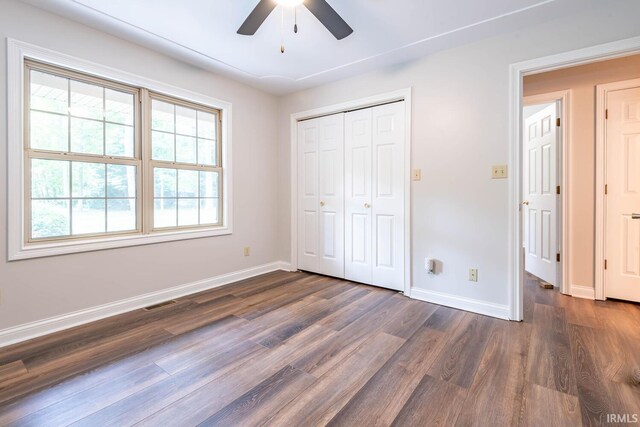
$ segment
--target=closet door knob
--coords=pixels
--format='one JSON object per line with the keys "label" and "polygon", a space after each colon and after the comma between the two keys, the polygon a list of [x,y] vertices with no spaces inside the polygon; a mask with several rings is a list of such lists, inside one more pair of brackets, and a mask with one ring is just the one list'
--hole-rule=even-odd
{"label": "closet door knob", "polygon": [[325,206],[325,202],[324,201],[320,201],[320,206],[323,207]]}
{"label": "closet door knob", "polygon": [[370,208],[370,204],[369,203],[365,203],[364,206],[365,208],[369,209]]}

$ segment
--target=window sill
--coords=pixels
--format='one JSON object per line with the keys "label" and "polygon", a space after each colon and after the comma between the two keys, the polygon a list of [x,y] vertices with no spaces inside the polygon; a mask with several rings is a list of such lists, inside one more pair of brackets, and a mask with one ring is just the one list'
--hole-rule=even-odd
{"label": "window sill", "polygon": [[23,245],[16,251],[10,252],[7,260],[12,261],[60,255],[95,251],[167,242],[218,236],[233,234],[230,227],[223,226],[209,229],[198,229],[163,232],[158,232],[146,235],[132,235],[81,240],[36,244]]}

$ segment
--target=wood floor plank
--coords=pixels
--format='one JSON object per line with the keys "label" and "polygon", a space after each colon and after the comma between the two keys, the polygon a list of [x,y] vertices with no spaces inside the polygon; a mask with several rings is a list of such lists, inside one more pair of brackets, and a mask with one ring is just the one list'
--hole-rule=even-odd
{"label": "wood floor plank", "polygon": [[329,424],[333,426],[348,425],[389,426],[403,407],[437,356],[444,342],[445,333],[422,326],[408,340],[332,419]]}
{"label": "wood floor plank", "polygon": [[231,345],[224,351],[219,352],[193,365],[191,369],[182,371],[139,391],[104,408],[78,421],[73,425],[90,427],[98,425],[110,425],[117,426],[132,425],[138,423],[169,406],[218,378],[226,374],[254,357],[266,354],[267,349],[247,340]]}
{"label": "wood floor plank", "polygon": [[530,382],[524,392],[522,418],[520,424],[526,427],[577,427],[582,426],[580,407],[578,397],[547,388]]}
{"label": "wood floor plank", "polygon": [[87,324],[4,348],[0,352],[0,364],[17,360],[22,360],[27,366],[44,364],[51,360],[61,358],[68,354],[74,353],[80,349],[98,345],[109,341],[111,337],[147,326],[153,328],[158,326],[149,326],[174,314],[179,313],[195,304],[187,299],[174,304],[153,311],[137,310]]}
{"label": "wood floor plank", "polygon": [[13,382],[17,380],[15,379],[23,378],[28,375],[28,371],[21,359],[16,361],[7,363],[3,365],[0,365],[0,388],[4,382]]}
{"label": "wood floor plank", "polygon": [[128,374],[117,381],[107,383],[85,391],[79,396],[75,396],[47,407],[9,424],[17,426],[25,426],[56,427],[70,424],[136,392],[162,380],[170,376],[155,365],[149,365]]}
{"label": "wood floor plank", "polygon": [[491,332],[481,362],[456,423],[459,427],[477,424],[481,420],[485,425],[502,426],[516,425],[519,419],[525,384],[525,377],[527,362],[527,354],[531,333],[531,325],[523,323],[513,325],[506,321],[495,324]]}
{"label": "wood floor plank", "polygon": [[382,329],[383,332],[402,338],[407,339],[415,333],[436,310],[439,306],[423,302],[410,300],[402,296],[397,296],[393,298],[401,299],[406,306],[403,308],[399,308],[396,313],[392,316],[390,320]]}
{"label": "wood floor plank", "polygon": [[387,361],[401,346],[406,340],[384,333],[380,333],[364,343],[335,369],[327,373],[268,421],[272,425],[323,425],[330,421],[340,410],[358,391]]}
{"label": "wood floor plank", "polygon": [[573,361],[575,367],[579,399],[583,424],[588,426],[595,425],[601,425],[607,414],[620,413],[618,403],[611,399],[609,382],[597,362],[597,355],[595,351],[597,344],[597,334],[594,329],[576,325],[570,325],[569,330],[571,341]]}
{"label": "wood floor plank", "polygon": [[254,356],[244,360],[240,365],[184,396],[170,405],[139,422],[141,426],[155,426],[166,423],[170,419],[174,425],[195,425],[204,421],[286,366],[288,360],[306,352],[318,340],[332,332],[318,325],[314,325],[274,349],[267,349],[258,353]]}
{"label": "wood floor plank", "polygon": [[429,371],[429,375],[440,380],[451,382],[463,388],[470,388],[483,356],[486,345],[493,327],[499,321],[488,317],[474,314],[466,313],[458,326],[453,332],[449,340],[445,345],[438,358]]}
{"label": "wood floor plank", "polygon": [[257,288],[262,291],[276,286],[282,280],[287,280],[292,281],[298,279],[289,276],[285,273],[279,271],[244,280],[230,285],[226,285],[203,291],[189,296],[189,300],[198,304],[204,303],[227,295],[240,296],[244,292],[249,292]]}
{"label": "wood floor plank", "polygon": [[348,306],[361,298],[370,292],[364,289],[353,288],[330,300],[320,298],[314,295],[316,299],[314,302],[304,307],[304,312],[295,314],[288,319],[267,330],[264,330],[253,336],[250,339],[267,347],[273,347],[278,345],[282,342],[331,314],[339,310]]}
{"label": "wood floor plank", "polygon": [[319,324],[331,329],[338,331],[353,323],[366,314],[375,310],[378,305],[383,303],[393,296],[391,293],[373,289],[370,293],[358,301],[357,301],[347,310],[340,310],[320,321]]}
{"label": "wood floor plank", "polygon": [[434,313],[429,317],[424,326],[444,332],[451,332],[457,328],[460,322],[464,318],[465,312],[448,307],[442,306],[438,306]]}
{"label": "wood floor plank", "polygon": [[586,299],[563,296],[559,305],[564,308],[566,320],[568,324],[580,325],[596,329],[600,329],[602,325],[597,318],[593,302]]}
{"label": "wood floor plank", "polygon": [[323,277],[309,276],[295,282],[267,291],[263,294],[255,295],[244,299],[247,308],[238,311],[235,315],[251,320],[258,318],[281,308],[289,305],[326,288]]}
{"label": "wood floor plank", "polygon": [[166,353],[161,357],[156,359],[155,363],[167,372],[173,374],[201,362],[222,351],[228,349],[234,345],[245,340],[252,333],[249,322],[244,319],[230,316],[209,326],[206,339],[191,342],[190,345]]}
{"label": "wood floor plank", "polygon": [[442,381],[425,374],[409,399],[393,422],[392,426],[398,427],[413,426],[417,427],[424,426],[450,426],[454,425],[466,396],[467,390],[452,383],[447,381]]}
{"label": "wood floor plank", "polygon": [[200,426],[243,426],[258,425],[282,408],[316,381],[314,377],[287,365],[276,373],[204,421]]}
{"label": "wood floor plank", "polygon": [[633,380],[636,370],[640,368],[640,322],[626,310],[617,308],[612,304],[599,305],[595,308],[598,319],[602,326],[607,332],[606,339],[615,350],[609,354],[612,359],[613,369],[609,370],[609,378],[613,381],[632,385],[636,382]]}
{"label": "wood floor plank", "polygon": [[117,358],[143,351],[172,338],[171,334],[161,329],[146,329],[138,330],[112,337],[111,341],[85,348],[74,353],[72,357],[50,360],[46,363],[27,367],[31,374],[25,380],[7,384],[0,389],[0,403],[9,402],[19,396],[53,385],[62,380],[110,362]]}
{"label": "wood floor plank", "polygon": [[202,327],[234,314],[245,305],[243,299],[231,295],[227,295],[195,306],[178,315],[172,317],[161,323],[164,329],[175,335],[182,334]]}
{"label": "wood floor plank", "polygon": [[327,287],[326,288],[315,293],[314,295],[320,298],[329,299],[333,298],[348,290],[352,289],[357,285],[355,285],[343,280],[336,279],[327,283]]}
{"label": "wood floor plank", "polygon": [[402,301],[395,298],[388,298],[384,303],[375,305],[375,309],[364,315],[348,326],[336,332],[335,335],[329,336],[317,343],[307,352],[291,362],[291,365],[296,367],[317,377],[321,376],[339,366],[343,360],[356,350],[362,343],[381,330],[402,305]]}
{"label": "wood floor plank", "polygon": [[111,381],[118,381],[129,373],[148,365],[167,354],[192,346],[194,342],[207,341],[221,332],[218,328],[209,326],[178,337],[174,337],[163,343],[136,354],[124,357],[114,362],[58,383],[50,388],[33,393],[9,404],[0,404],[0,425],[6,424],[12,420],[22,418],[29,414],[73,396],[78,396],[85,391]]}
{"label": "wood floor plank", "polygon": [[572,362],[570,344],[564,312],[562,308],[541,304],[536,304],[534,310],[533,332],[531,337],[528,361],[527,380],[539,385],[576,396],[577,390],[574,369]]}

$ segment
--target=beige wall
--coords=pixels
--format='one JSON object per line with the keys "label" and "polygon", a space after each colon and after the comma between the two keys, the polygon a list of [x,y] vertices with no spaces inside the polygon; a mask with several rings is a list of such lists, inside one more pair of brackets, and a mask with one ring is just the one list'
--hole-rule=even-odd
{"label": "beige wall", "polygon": [[568,159],[570,164],[569,205],[570,240],[569,269],[571,285],[594,287],[594,280],[595,199],[595,85],[625,80],[640,78],[640,55],[628,57],[539,74],[526,77],[524,83],[524,96],[534,95],[563,90],[571,90],[570,135]]}
{"label": "beige wall", "polygon": [[[236,82],[193,67],[123,40],[14,0],[0,0],[0,172],[0,275],[0,330],[22,324],[168,288],[267,263],[277,261],[278,234],[276,229],[277,217],[278,184],[276,172],[278,168],[278,98]],[[6,145],[7,126],[6,79],[6,36],[145,77],[231,102],[233,106],[233,164],[234,230],[233,235],[12,262],[7,262],[6,209],[7,170]],[[243,257],[242,246],[251,246],[251,257]]]}

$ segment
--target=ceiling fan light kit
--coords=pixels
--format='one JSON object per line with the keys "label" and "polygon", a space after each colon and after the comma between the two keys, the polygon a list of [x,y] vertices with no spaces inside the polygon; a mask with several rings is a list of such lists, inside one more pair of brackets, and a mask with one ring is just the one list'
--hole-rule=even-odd
{"label": "ceiling fan light kit", "polygon": [[275,2],[279,5],[287,7],[295,7],[300,5],[304,3],[304,0],[275,0]]}
{"label": "ceiling fan light kit", "polygon": [[[256,6],[238,30],[237,33],[241,35],[254,35],[261,25],[278,5],[285,7],[294,8],[301,5],[305,6],[327,29],[337,40],[341,40],[353,33],[353,30],[331,6],[326,0],[260,0]],[[298,32],[297,21],[294,25],[294,33]],[[284,53],[284,46],[282,43],[280,52]]]}

